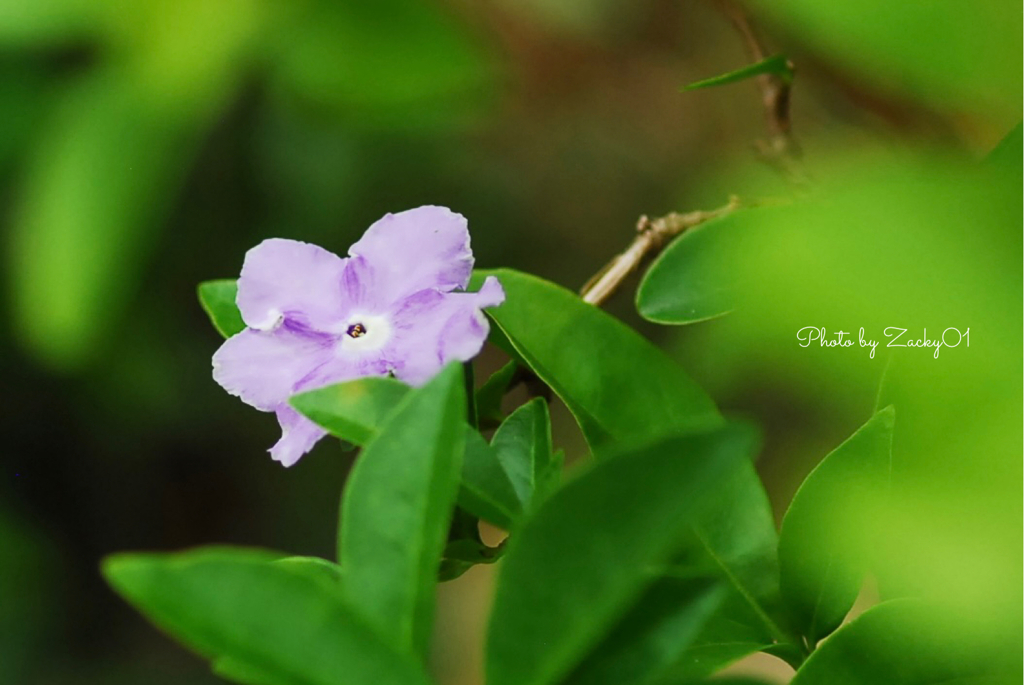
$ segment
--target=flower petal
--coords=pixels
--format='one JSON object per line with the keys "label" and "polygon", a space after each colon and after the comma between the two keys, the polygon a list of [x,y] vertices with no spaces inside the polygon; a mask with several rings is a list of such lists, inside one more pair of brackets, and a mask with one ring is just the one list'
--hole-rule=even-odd
{"label": "flower petal", "polygon": [[213,378],[228,392],[239,397],[245,402],[263,411],[273,411],[289,397],[303,380],[334,357],[332,337],[300,329],[288,322],[273,331],[244,330],[223,343],[213,357]]}
{"label": "flower petal", "polygon": [[445,292],[466,287],[472,270],[473,260],[466,218],[444,207],[423,206],[395,214],[388,214],[373,224],[359,241],[350,248],[349,253],[352,257],[364,257],[373,269],[375,276],[375,295],[381,301],[391,303],[425,289],[437,289]]}
{"label": "flower petal", "polygon": [[489,276],[478,293],[442,293],[435,290],[423,290],[406,299],[393,316],[394,331],[393,340],[388,346],[387,353],[397,377],[412,385],[421,385],[435,375],[444,365],[453,360],[467,361],[479,353],[489,333],[489,324],[481,309],[499,304],[504,301],[504,292],[496,278]]}
{"label": "flower petal", "polygon": [[269,451],[273,459],[286,467],[294,465],[302,456],[310,451],[319,439],[325,436],[327,432],[310,420],[303,416],[287,405],[282,405],[276,412],[279,423],[282,429],[282,436],[278,441]]}
{"label": "flower petal", "polygon": [[270,330],[286,317],[323,331],[338,321],[342,304],[341,282],[346,260],[318,246],[298,241],[282,239],[267,239],[247,252],[238,284],[237,303],[246,324],[253,329]]}

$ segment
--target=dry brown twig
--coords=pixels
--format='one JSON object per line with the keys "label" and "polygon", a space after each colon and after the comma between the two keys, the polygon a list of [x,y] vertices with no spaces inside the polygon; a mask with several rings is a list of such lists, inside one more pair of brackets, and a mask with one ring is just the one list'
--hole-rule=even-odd
{"label": "dry brown twig", "polygon": [[673,213],[651,220],[645,215],[640,218],[637,225],[637,235],[627,249],[617,256],[592,278],[588,282],[581,290],[581,296],[584,302],[600,306],[608,300],[631,274],[638,270],[641,265],[665,246],[668,241],[684,232],[709,220],[726,216],[742,206],[738,197],[732,196],[726,205],[716,209],[707,211],[700,210],[686,213]]}
{"label": "dry brown twig", "polygon": [[[641,217],[637,225],[637,235],[625,251],[618,255],[586,283],[580,291],[583,301],[598,306],[604,304],[631,274],[637,271],[643,263],[658,253],[669,241],[687,230],[712,219],[728,215],[743,205],[734,195],[725,206],[713,210],[671,214],[651,220],[646,215]],[[790,82],[776,74],[762,74],[756,78],[761,91],[768,135],[766,140],[756,141],[760,157],[773,166],[796,188],[804,189],[809,183],[800,161],[801,151],[792,134],[790,118]],[[744,11],[731,0],[719,0],[721,6],[743,38],[750,57],[755,62],[763,61],[768,55],[754,27]]]}

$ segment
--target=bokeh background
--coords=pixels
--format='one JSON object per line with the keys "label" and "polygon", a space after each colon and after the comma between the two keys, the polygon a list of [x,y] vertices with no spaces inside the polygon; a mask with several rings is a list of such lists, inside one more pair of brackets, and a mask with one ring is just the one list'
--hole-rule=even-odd
{"label": "bokeh background", "polygon": [[[195,300],[198,281],[237,276],[245,250],[267,237],[299,238],[341,253],[380,215],[425,204],[446,205],[468,217],[478,265],[521,268],[575,289],[629,241],[638,216],[720,206],[731,193],[764,198],[791,192],[784,180],[757,159],[752,144],[765,133],[759,92],[752,82],[684,94],[679,86],[745,65],[745,46],[718,4],[709,0],[412,0],[267,2],[263,0],[38,0],[0,0],[0,228],[3,281],[0,351],[0,681],[21,684],[216,683],[205,664],[159,634],[104,586],[96,567],[102,555],[128,549],[177,549],[211,542],[256,545],[330,558],[333,551],[338,496],[351,458],[328,440],[289,471],[265,455],[278,432],[275,422],[224,393],[210,378],[210,357],[221,341]],[[982,159],[1020,120],[1020,6],[1013,3],[933,3],[925,22],[910,9],[857,18],[852,3],[839,3],[829,16],[791,0],[792,16],[750,7],[771,48],[784,50],[798,66],[793,95],[793,130],[814,173],[828,177],[840,159],[871,196],[904,212],[894,230],[889,210],[852,218],[864,197],[855,193],[823,220],[834,230],[896,233],[894,255],[922,254],[917,241],[938,242],[937,264],[963,260],[960,243],[944,241],[943,230],[979,221],[965,212],[952,225],[936,198],[957,198],[963,187],[954,171]],[[779,516],[809,468],[869,416],[884,364],[794,355],[792,340],[759,318],[663,329],[641,321],[627,293],[608,308],[668,348],[729,412],[753,417],[765,431],[765,452],[758,465]],[[989,478],[953,488],[968,511],[982,499],[1016,521],[999,526],[992,543],[1012,542],[995,566],[1014,574],[1020,562],[1020,206],[983,213],[976,239],[982,246],[960,280],[935,277],[929,316],[940,319],[945,302],[988,318],[945,325],[973,325],[981,351],[952,387],[970,388],[962,411],[992,417]],[[479,568],[441,589],[435,670],[444,683],[477,683],[492,569]],[[920,182],[907,207],[891,192],[908,156]],[[556,441],[578,458],[584,446],[565,413],[556,411]],[[748,266],[786,263],[779,245],[804,245],[802,234],[784,235]],[[846,302],[850,290],[817,287],[806,312]],[[921,430],[948,423],[951,415],[930,406]],[[503,360],[490,348],[481,360],[481,377]],[[827,229],[823,241],[856,262],[858,251],[836,243]],[[973,184],[979,206],[992,185]],[[793,281],[777,292],[791,294],[809,283]],[[900,287],[883,278],[871,295]],[[1020,187],[1019,144],[1012,179]],[[923,501],[948,487],[921,490]],[[934,271],[927,260],[910,275]]]}

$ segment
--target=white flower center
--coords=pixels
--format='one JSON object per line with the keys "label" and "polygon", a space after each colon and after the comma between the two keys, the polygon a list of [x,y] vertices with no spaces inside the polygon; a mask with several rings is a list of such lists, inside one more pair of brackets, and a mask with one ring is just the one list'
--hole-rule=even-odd
{"label": "white flower center", "polygon": [[362,352],[378,350],[385,345],[390,338],[392,332],[391,325],[384,316],[364,315],[357,314],[350,317],[346,324],[342,327],[343,333],[341,337],[341,349],[346,352]]}

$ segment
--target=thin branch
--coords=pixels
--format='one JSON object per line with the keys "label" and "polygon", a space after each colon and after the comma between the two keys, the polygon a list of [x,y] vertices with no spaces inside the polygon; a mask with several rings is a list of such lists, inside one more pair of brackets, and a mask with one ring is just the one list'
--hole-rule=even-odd
{"label": "thin branch", "polygon": [[[790,103],[791,87],[790,82],[777,74],[760,74],[756,79],[761,93],[768,137],[756,143],[758,152],[763,160],[774,167],[795,186],[804,187],[809,183],[801,162],[802,152],[792,133],[790,114]],[[753,24],[741,7],[731,0],[719,0],[719,4],[743,39],[748,55],[753,62],[759,62],[769,57],[762,40]],[[790,62],[788,66],[793,71],[795,66]]]}
{"label": "thin branch", "polygon": [[733,195],[725,206],[707,211],[700,210],[681,214],[673,213],[651,220],[646,215],[641,217],[637,225],[637,235],[627,249],[612,260],[600,271],[585,284],[580,293],[584,302],[598,306],[603,305],[618,289],[627,278],[664,247],[668,241],[684,232],[709,220],[725,216],[733,212],[741,206],[739,199]]}

